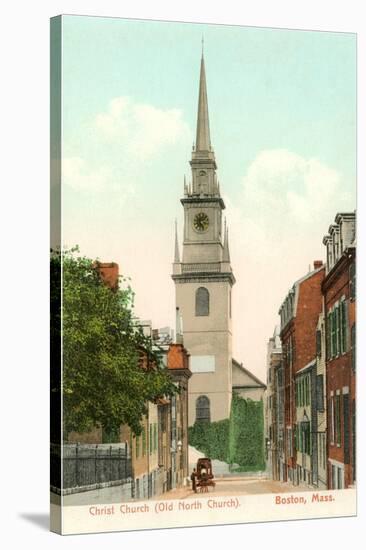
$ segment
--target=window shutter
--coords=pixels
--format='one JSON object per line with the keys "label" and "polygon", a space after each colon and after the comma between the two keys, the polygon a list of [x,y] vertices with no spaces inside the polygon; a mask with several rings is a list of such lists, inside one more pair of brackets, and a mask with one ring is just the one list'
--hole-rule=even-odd
{"label": "window shutter", "polygon": [[348,318],[347,303],[344,299],[341,303],[341,314],[342,312],[341,319],[342,323],[341,330],[341,337],[342,347],[341,352],[346,354],[348,346],[347,339],[347,326]]}
{"label": "window shutter", "polygon": [[344,393],[343,398],[343,413],[344,435],[344,463],[349,465],[350,461],[350,435],[349,424],[350,420],[349,409],[349,395]]}
{"label": "window shutter", "polygon": [[355,371],[356,369],[356,326],[354,323],[351,328],[351,360],[352,370]]}
{"label": "window shutter", "polygon": [[335,309],[335,326],[336,334],[335,343],[336,341],[335,348],[335,355],[339,355],[340,353],[340,338],[341,334],[340,327],[340,308],[339,304],[338,304]]}
{"label": "window shutter", "polygon": [[326,331],[326,354],[327,360],[329,360],[331,356],[331,313],[329,312],[327,316]]}
{"label": "window shutter", "polygon": [[324,378],[322,374],[316,376],[316,396],[317,410],[320,411],[324,411]]}
{"label": "window shutter", "polygon": [[335,308],[331,313],[331,325],[332,329],[331,342],[331,357],[335,357],[336,353],[336,315]]}

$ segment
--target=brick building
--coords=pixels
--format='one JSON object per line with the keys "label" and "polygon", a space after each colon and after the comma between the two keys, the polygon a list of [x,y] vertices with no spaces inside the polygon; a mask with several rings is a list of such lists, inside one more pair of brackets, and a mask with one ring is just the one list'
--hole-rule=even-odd
{"label": "brick building", "polygon": [[279,327],[276,327],[273,335],[269,340],[267,347],[267,384],[265,404],[266,408],[266,447],[267,467],[270,477],[275,480],[283,480],[285,463],[284,458],[284,447],[283,443],[284,435],[284,398],[283,375],[282,352],[281,341],[279,335]]}
{"label": "brick building", "polygon": [[188,381],[191,376],[191,372],[189,368],[189,356],[182,343],[171,343],[169,347],[167,355],[167,365],[171,377],[178,388],[179,392],[171,398],[171,425],[172,473],[172,487],[182,486],[188,476],[189,465],[188,452]]}
{"label": "brick building", "polygon": [[355,277],[356,270],[355,213],[338,213],[335,218],[335,223],[330,226],[328,234],[323,239],[327,254],[326,275],[322,285],[324,300],[326,335],[326,373],[327,377],[326,392],[328,407],[328,435],[327,439],[328,471],[328,489],[346,488],[354,484],[356,477],[355,393],[356,366],[355,362],[356,304]]}
{"label": "brick building", "polygon": [[324,278],[325,268],[321,261],[315,261],[313,270],[294,283],[281,306],[279,312],[281,319],[281,327],[280,336],[282,344],[282,355],[284,382],[285,467],[284,480],[290,481],[295,484],[303,483],[310,484],[317,484],[317,419],[316,396],[317,372],[316,330],[322,309],[322,300],[321,285]]}

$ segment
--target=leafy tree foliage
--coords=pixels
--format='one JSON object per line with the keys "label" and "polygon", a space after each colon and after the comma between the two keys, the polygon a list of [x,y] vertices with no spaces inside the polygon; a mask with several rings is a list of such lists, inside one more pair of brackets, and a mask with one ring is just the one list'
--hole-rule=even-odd
{"label": "leafy tree foliage", "polygon": [[[121,424],[128,424],[137,435],[141,432],[140,421],[147,410],[146,403],[164,395],[170,395],[176,391],[167,370],[162,364],[160,355],[152,346],[151,339],[144,336],[142,329],[137,327],[133,320],[133,304],[134,292],[124,279],[124,287],[112,290],[104,283],[94,261],[88,258],[77,255],[78,248],[66,252],[52,251],[51,256],[51,347],[57,348],[57,342],[62,338],[63,369],[62,376],[62,391],[60,386],[61,378],[57,375],[58,365],[51,366],[51,392],[62,395],[63,405],[63,425],[64,435],[72,431],[85,432],[99,424],[109,432],[117,432]],[[58,302],[62,282],[62,326],[59,318],[61,311]],[[55,358],[58,362],[61,358],[55,353]],[[58,277],[62,265],[62,278]]]}
{"label": "leafy tree foliage", "polygon": [[233,472],[235,463],[237,471],[260,471],[265,469],[264,450],[264,430],[263,401],[256,402],[249,399],[244,399],[233,393],[230,418],[215,422],[199,422],[189,428],[189,443],[212,459],[217,459],[229,463]]}

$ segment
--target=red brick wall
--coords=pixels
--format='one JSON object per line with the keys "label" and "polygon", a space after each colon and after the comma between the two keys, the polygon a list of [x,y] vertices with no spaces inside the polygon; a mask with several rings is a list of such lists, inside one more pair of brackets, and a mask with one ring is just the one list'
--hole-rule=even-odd
{"label": "red brick wall", "polygon": [[108,263],[96,262],[95,264],[96,268],[99,272],[102,279],[107,286],[113,290],[118,289],[119,275],[119,267],[117,263],[112,262]]}
{"label": "red brick wall", "polygon": [[295,328],[295,350],[294,373],[296,373],[316,357],[316,332],[319,315],[322,311],[322,297],[321,284],[324,278],[325,272],[325,267],[323,269],[315,273],[300,284],[296,314],[294,322]]}
{"label": "red brick wall", "polygon": [[184,347],[180,344],[170,344],[167,356],[167,363],[168,369],[188,369],[188,356],[187,352]]}
{"label": "red brick wall", "polygon": [[[328,275],[326,280],[323,285],[324,289],[325,311],[327,316],[329,311],[337,301],[340,301],[344,296],[348,303],[348,331],[347,352],[335,358],[328,359],[326,365],[327,386],[328,422],[328,454],[329,458],[344,464],[344,431],[343,404],[343,398],[341,398],[341,447],[331,443],[331,409],[329,405],[332,391],[335,396],[338,389],[342,393],[342,387],[349,387],[349,424],[348,428],[349,434],[350,464],[345,464],[344,468],[345,476],[345,487],[353,483],[352,455],[353,451],[352,438],[352,404],[355,399],[355,374],[352,369],[352,356],[350,347],[351,329],[356,320],[356,302],[350,299],[349,272],[349,267],[353,259],[350,255],[347,259],[343,257]],[[331,488],[331,468],[329,463],[328,479],[329,481],[329,488]]]}
{"label": "red brick wall", "polygon": [[[321,287],[325,274],[325,267],[310,276],[299,284],[298,291],[297,305],[294,319],[290,321],[281,334],[282,345],[284,351],[291,338],[294,346],[292,367],[283,352],[285,379],[285,431],[284,435],[285,455],[285,460],[289,467],[296,468],[295,431],[296,416],[295,393],[295,374],[316,357],[316,332],[319,315],[322,311],[322,292]],[[287,436],[286,427],[291,425],[292,431],[292,438],[293,456],[289,458],[287,450]]]}

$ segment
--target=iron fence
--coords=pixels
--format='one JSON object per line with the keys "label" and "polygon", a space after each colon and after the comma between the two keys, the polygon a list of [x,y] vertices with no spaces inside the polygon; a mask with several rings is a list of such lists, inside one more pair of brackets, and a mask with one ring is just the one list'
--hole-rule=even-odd
{"label": "iron fence", "polygon": [[[63,489],[92,486],[120,481],[122,483],[132,477],[132,463],[127,443],[110,445],[108,444],[80,444],[64,444],[62,448],[63,482]],[[61,489],[59,486],[61,477],[59,473],[59,469],[61,464],[61,446],[56,444],[51,444],[51,486]]]}

